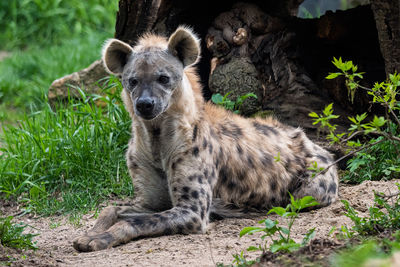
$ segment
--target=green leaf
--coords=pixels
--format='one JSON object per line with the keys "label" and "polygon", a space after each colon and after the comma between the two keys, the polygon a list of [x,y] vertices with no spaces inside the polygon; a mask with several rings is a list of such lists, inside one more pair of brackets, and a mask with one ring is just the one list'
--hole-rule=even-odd
{"label": "green leaf", "polygon": [[304,197],[300,200],[300,202],[299,209],[303,209],[308,207],[315,206],[319,204],[312,196],[306,196]]}
{"label": "green leaf", "polygon": [[325,108],[324,107],[323,114],[326,116],[328,116],[332,114],[333,110],[332,107],[333,109],[333,103],[328,104]]}
{"label": "green leaf", "polygon": [[242,237],[242,236],[247,234],[251,234],[265,230],[263,229],[265,228],[257,227],[246,227],[244,228],[240,231],[239,236]]}
{"label": "green leaf", "polygon": [[293,252],[297,250],[301,247],[301,244],[293,243],[295,244],[291,244],[287,246],[287,249],[289,252]]}
{"label": "green leaf", "polygon": [[328,234],[328,236],[330,236],[335,232],[337,227],[336,226],[332,226]]}
{"label": "green leaf", "polygon": [[251,97],[256,98],[257,100],[257,96],[253,93],[247,93],[247,94],[240,96],[240,99],[243,101],[248,98]]}
{"label": "green leaf", "polygon": [[286,211],[287,210],[281,207],[275,207],[271,209],[270,209],[268,213],[266,214],[275,213],[280,216],[284,216],[283,215]]}
{"label": "green leaf", "polygon": [[357,77],[361,79],[363,79],[363,75],[362,74],[364,73],[356,73],[352,74],[356,77]]}
{"label": "green leaf", "polygon": [[297,215],[297,213],[292,211],[293,212],[286,212],[281,216],[287,218],[288,217],[292,217]]}
{"label": "green leaf", "polygon": [[289,191],[290,201],[291,203],[287,206],[286,210],[290,210],[289,209],[291,205],[294,209],[298,209],[298,201],[296,201],[291,193]]}
{"label": "green leaf", "polygon": [[348,82],[347,84],[350,89],[353,90],[357,88],[358,86],[358,84],[354,82]]}
{"label": "green leaf", "polygon": [[324,78],[327,79],[334,79],[343,74],[341,73],[329,73],[329,75]]}
{"label": "green leaf", "polygon": [[356,118],[358,122],[360,122],[364,120],[367,116],[367,113],[364,113],[360,115],[356,115]]}
{"label": "green leaf", "polygon": [[273,254],[274,253],[282,249],[283,247],[279,244],[273,244],[272,246],[271,244],[270,250]]}
{"label": "green leaf", "polygon": [[281,227],[280,229],[282,233],[287,234],[285,235],[289,235],[290,231],[289,229],[285,227]]}
{"label": "green leaf", "polygon": [[357,124],[357,120],[353,117],[348,117],[349,120],[354,123]]}
{"label": "green leaf", "polygon": [[256,251],[263,250],[259,247],[251,246],[247,248],[247,251]]}
{"label": "green leaf", "polygon": [[336,59],[334,56],[332,63],[339,69],[342,70],[343,66],[343,63],[341,57],[338,58],[340,59]]}
{"label": "green leaf", "polygon": [[353,64],[352,61],[347,61],[343,63],[342,69],[343,71],[347,71],[353,68]]}
{"label": "green leaf", "polygon": [[227,92],[223,97],[223,101],[227,100],[229,95],[231,94],[231,91]]}
{"label": "green leaf", "polygon": [[278,221],[273,221],[269,219],[266,219],[264,222],[266,229],[271,229],[277,225],[278,223]]}
{"label": "green leaf", "polygon": [[301,245],[304,246],[308,244],[315,236],[316,232],[315,234],[315,228],[313,228],[309,230],[306,234],[302,241]]}
{"label": "green leaf", "polygon": [[217,93],[218,94],[213,94],[211,98],[212,102],[216,104],[221,104],[223,100],[223,96],[221,94]]}
{"label": "green leaf", "polygon": [[373,125],[374,126],[378,128],[383,126],[386,122],[385,118],[381,116],[379,117],[375,116],[372,123]]}
{"label": "green leaf", "polygon": [[317,113],[313,112],[312,112],[307,115],[310,116],[308,117],[319,118],[319,115]]}
{"label": "green leaf", "polygon": [[281,158],[280,160],[280,152],[278,152],[277,156],[274,156],[274,161],[276,162],[280,162]]}
{"label": "green leaf", "polygon": [[232,102],[232,101],[228,99],[229,100],[224,101],[224,106],[225,104],[226,109],[230,110],[234,110],[234,106],[235,106],[234,102]]}

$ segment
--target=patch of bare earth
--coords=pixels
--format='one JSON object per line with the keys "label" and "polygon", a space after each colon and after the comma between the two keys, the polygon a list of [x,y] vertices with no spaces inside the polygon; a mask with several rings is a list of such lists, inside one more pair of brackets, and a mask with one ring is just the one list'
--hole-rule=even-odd
{"label": "patch of bare earth", "polygon": [[[94,225],[95,219],[90,214],[83,217],[82,221],[83,227],[76,228],[67,222],[65,217],[36,218],[22,217],[21,220],[34,227],[33,232],[41,233],[35,239],[39,248],[36,252],[25,252],[26,259],[22,259],[20,252],[8,249],[0,248],[0,258],[4,258],[1,253],[6,253],[14,258],[13,266],[150,266],[214,266],[218,263],[230,264],[233,259],[232,254],[239,253],[251,245],[258,245],[261,241],[258,235],[239,237],[240,230],[246,226],[255,226],[262,217],[250,219],[228,219],[211,223],[207,233],[200,235],[179,235],[140,239],[121,246],[101,251],[89,253],[78,253],[72,247],[72,240],[86,231]],[[301,213],[293,228],[294,237],[300,241],[305,233],[311,228],[316,228],[316,237],[311,245],[298,253],[308,253],[311,261],[320,259],[321,255],[325,255],[327,250],[333,251],[338,247],[336,243],[328,234],[333,226],[351,225],[350,219],[343,215],[345,206],[338,201],[328,207],[308,212]],[[361,214],[367,214],[369,206],[373,205],[373,191],[382,192],[389,194],[398,191],[395,184],[398,181],[384,181],[374,182],[368,181],[356,186],[340,185],[340,199],[346,199]],[[260,252],[245,253],[250,260],[260,256]],[[273,260],[264,255],[263,265],[273,265]],[[271,219],[278,218],[270,215]],[[56,228],[50,227],[59,224]]]}
{"label": "patch of bare earth", "polygon": [[10,52],[6,51],[0,51],[0,61],[10,56],[12,54]]}

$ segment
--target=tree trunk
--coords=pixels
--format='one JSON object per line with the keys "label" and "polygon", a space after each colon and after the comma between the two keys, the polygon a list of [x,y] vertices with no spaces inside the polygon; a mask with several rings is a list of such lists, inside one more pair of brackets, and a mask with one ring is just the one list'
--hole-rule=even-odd
{"label": "tree trunk", "polygon": [[383,56],[385,62],[385,66],[386,74],[389,75],[390,73],[399,72],[400,70],[400,0],[371,0],[371,7],[373,11],[379,38],[380,45],[380,49]]}
{"label": "tree trunk", "polygon": [[[258,95],[258,101],[249,99],[244,107],[244,113],[249,114],[261,109],[270,111],[289,124],[315,130],[307,114],[312,111],[320,111],[325,105],[336,101],[335,111],[342,114],[343,121],[339,122],[339,126],[345,126],[346,113],[366,111],[369,102],[367,96],[359,93],[354,104],[349,102],[343,81],[327,81],[323,78],[333,69],[331,62],[333,56],[355,61],[361,70],[369,74],[365,82],[369,84],[385,77],[385,72],[392,72],[399,65],[399,14],[398,1],[395,9],[390,9],[389,0],[372,0],[373,14],[369,5],[346,11],[329,12],[319,19],[304,20],[296,17],[299,6],[304,0],[267,1],[257,0],[245,3],[223,0],[217,6],[214,1],[156,0],[119,0],[115,37],[133,45],[138,37],[145,32],[150,31],[168,36],[181,24],[191,25],[202,39],[202,59],[198,66],[202,81],[205,86],[204,95],[208,100],[212,93],[226,93],[233,90],[231,96],[235,98],[251,90]],[[239,30],[247,37],[238,43],[233,42],[231,38],[239,36]],[[375,23],[376,19],[379,32],[379,43]],[[384,62],[379,48],[384,56]]]}
{"label": "tree trunk", "polygon": [[[215,6],[215,2],[210,0],[200,1],[174,0],[119,0],[119,9],[117,16],[115,30],[115,38],[133,44],[138,37],[145,32],[152,31],[156,33],[169,35],[178,25],[185,24],[193,26],[197,29],[201,29],[199,33],[205,33],[206,31],[204,27],[209,25],[202,25],[196,21],[210,21],[220,13],[230,8],[235,1],[224,0],[220,1]],[[285,17],[296,16],[298,7],[304,0],[283,0],[279,1],[271,0],[265,1],[254,1],[262,7],[269,10],[278,17]]]}
{"label": "tree trunk", "polygon": [[157,18],[163,17],[166,15],[162,11],[166,9],[170,8],[171,1],[167,0],[119,0],[119,10],[117,14],[116,24],[115,29],[115,36],[116,38],[132,44],[142,33],[152,30]]}

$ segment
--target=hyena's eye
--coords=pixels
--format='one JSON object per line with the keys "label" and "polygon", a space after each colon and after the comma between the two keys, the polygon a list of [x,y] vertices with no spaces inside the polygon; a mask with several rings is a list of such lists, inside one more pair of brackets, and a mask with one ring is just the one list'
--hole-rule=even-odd
{"label": "hyena's eye", "polygon": [[170,79],[169,77],[164,75],[160,75],[158,79],[158,82],[162,84],[168,84]]}
{"label": "hyena's eye", "polygon": [[128,82],[130,87],[134,87],[138,84],[138,80],[134,78],[129,78]]}

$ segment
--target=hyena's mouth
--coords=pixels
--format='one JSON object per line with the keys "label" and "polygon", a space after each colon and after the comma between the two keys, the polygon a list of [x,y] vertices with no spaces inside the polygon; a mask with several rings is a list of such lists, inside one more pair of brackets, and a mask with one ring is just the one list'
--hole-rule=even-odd
{"label": "hyena's mouth", "polygon": [[162,112],[162,110],[160,107],[156,106],[151,110],[140,110],[136,105],[135,107],[135,114],[141,118],[146,120],[150,120],[154,119],[159,116]]}
{"label": "hyena's mouth", "polygon": [[137,113],[138,116],[146,120],[151,120],[157,117],[159,114],[154,114],[156,115],[152,114],[148,115],[144,115],[139,113]]}
{"label": "hyena's mouth", "polygon": [[146,120],[151,120],[157,117],[160,114],[157,112],[152,112],[146,113],[146,112],[144,113],[136,109],[135,112],[136,115]]}

